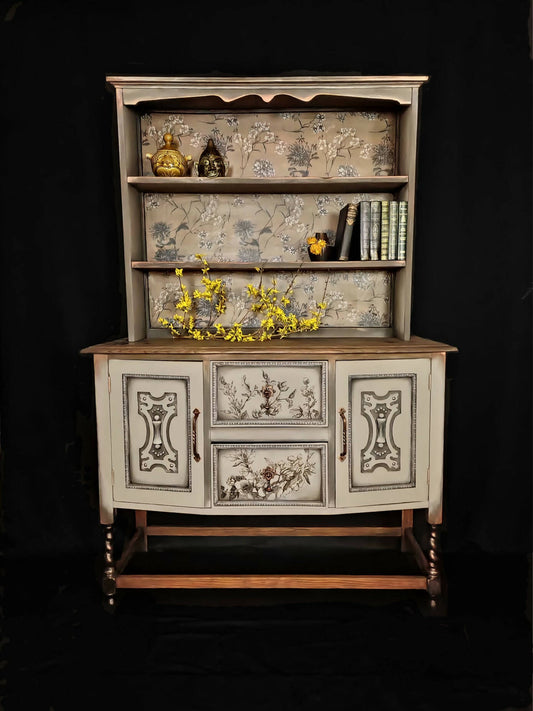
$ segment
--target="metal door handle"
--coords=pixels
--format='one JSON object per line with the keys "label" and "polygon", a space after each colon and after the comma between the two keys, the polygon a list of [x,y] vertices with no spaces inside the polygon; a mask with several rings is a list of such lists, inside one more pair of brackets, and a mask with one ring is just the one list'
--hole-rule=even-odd
{"label": "metal door handle", "polygon": [[342,423],[342,450],[339,456],[340,461],[344,461],[346,459],[347,451],[347,426],[346,411],[344,408],[340,408],[339,413]]}
{"label": "metal door handle", "polygon": [[196,462],[199,462],[201,459],[200,455],[197,450],[197,422],[200,412],[196,407],[193,411],[192,436],[192,443],[193,457]]}

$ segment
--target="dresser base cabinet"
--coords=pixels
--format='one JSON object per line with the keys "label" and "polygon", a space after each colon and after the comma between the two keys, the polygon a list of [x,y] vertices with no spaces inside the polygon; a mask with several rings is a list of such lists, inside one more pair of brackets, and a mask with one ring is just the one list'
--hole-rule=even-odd
{"label": "dresser base cabinet", "polygon": [[[441,592],[437,544],[438,527],[442,520],[442,456],[444,432],[445,356],[453,347],[414,337],[409,341],[357,339],[290,339],[270,344],[209,344],[180,340],[106,343],[84,350],[94,356],[98,431],[101,523],[105,526],[104,592],[111,607],[117,588],[322,588],[425,589],[435,601]],[[148,550],[151,536],[284,536],[377,538],[397,539],[399,552],[415,561],[416,570],[406,573],[328,574],[192,574],[131,572],[128,565],[134,554]],[[113,527],[117,508],[135,511],[135,532],[116,561],[113,549]],[[338,525],[339,515],[398,512],[396,525]],[[430,532],[424,551],[413,533],[413,511],[425,509]],[[176,514],[178,525],[148,523],[153,511]],[[198,526],[179,525],[180,515],[198,514]],[[282,517],[290,517],[292,525],[284,525]],[[276,524],[261,525],[269,516]]]}

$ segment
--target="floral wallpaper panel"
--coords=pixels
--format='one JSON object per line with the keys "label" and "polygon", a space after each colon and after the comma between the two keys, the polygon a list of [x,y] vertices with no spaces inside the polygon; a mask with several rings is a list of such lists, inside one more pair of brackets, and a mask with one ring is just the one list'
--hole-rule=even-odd
{"label": "floral wallpaper panel", "polygon": [[140,119],[142,162],[142,175],[152,175],[150,162],[145,153],[153,153],[164,144],[163,135],[169,131],[179,138],[179,150],[197,160],[211,137],[219,151],[229,162],[229,175],[233,177],[253,178],[260,177],[338,177],[388,175],[394,174],[396,162],[396,113],[390,112],[328,110],[320,111],[304,110],[302,111],[242,113],[169,113],[158,112],[143,114]]}
{"label": "floral wallpaper panel", "polygon": [[[327,309],[320,327],[389,327],[391,323],[391,295],[392,273],[385,270],[347,270],[327,272],[310,270],[295,275],[289,271],[265,272],[262,276],[265,287],[274,279],[281,294],[292,288],[291,305],[286,309],[300,318],[310,317],[318,302],[326,301]],[[244,327],[255,328],[259,326],[259,317],[249,311],[250,301],[247,290],[247,284],[259,285],[260,275],[254,271],[215,272],[225,282],[228,296],[226,312],[215,317],[226,328],[238,320]],[[181,297],[179,282],[174,272],[165,270],[161,272],[152,271],[148,273],[149,321],[151,328],[161,328],[158,317],[171,318],[175,312],[174,305]],[[198,300],[197,305],[202,310],[196,313],[199,326],[206,326],[214,319],[208,302]],[[185,272],[182,278],[191,294],[195,289],[203,290],[201,282],[202,274],[198,272]]]}
{"label": "floral wallpaper panel", "polygon": [[152,261],[194,261],[194,254],[201,253],[211,262],[237,261],[242,262],[268,261],[272,262],[309,261],[306,238],[317,232],[326,232],[330,242],[334,243],[340,209],[350,202],[358,203],[362,200],[393,200],[392,193],[324,194],[262,194],[258,195],[204,194],[149,194],[144,195],[145,216],[146,258]]}

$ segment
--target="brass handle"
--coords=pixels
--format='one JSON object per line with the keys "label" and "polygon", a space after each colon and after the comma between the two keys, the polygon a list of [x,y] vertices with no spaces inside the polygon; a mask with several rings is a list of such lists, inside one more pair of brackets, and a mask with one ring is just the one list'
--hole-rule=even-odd
{"label": "brass handle", "polygon": [[346,459],[347,451],[347,426],[346,411],[344,408],[340,408],[339,413],[342,423],[342,451],[339,456],[340,461],[344,461]]}
{"label": "brass handle", "polygon": [[200,414],[200,412],[196,407],[193,411],[194,418],[193,416],[192,431],[192,442],[193,456],[195,461],[199,462],[201,458],[197,450],[197,423],[198,417]]}

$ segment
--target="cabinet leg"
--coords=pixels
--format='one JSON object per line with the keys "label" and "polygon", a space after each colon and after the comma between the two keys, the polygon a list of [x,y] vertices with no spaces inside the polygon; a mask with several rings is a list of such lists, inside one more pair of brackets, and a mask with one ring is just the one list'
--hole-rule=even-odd
{"label": "cabinet leg", "polygon": [[401,551],[404,552],[411,550],[408,542],[406,539],[406,531],[409,529],[413,530],[413,510],[411,509],[409,510],[402,510],[402,514],[401,525],[402,529],[401,546]]}
{"label": "cabinet leg", "polygon": [[142,530],[142,537],[140,541],[139,549],[145,552],[147,551],[148,547],[147,535],[146,531],[147,527],[147,512],[140,510],[135,510],[135,516],[136,528]]}
{"label": "cabinet leg", "polygon": [[102,589],[105,597],[104,599],[105,605],[108,610],[113,610],[115,606],[116,580],[116,570],[113,555],[113,525],[105,525],[105,540],[104,567],[102,583]]}
{"label": "cabinet leg", "polygon": [[437,546],[438,544],[438,532],[437,525],[431,524],[428,559],[429,566],[427,576],[427,589],[431,599],[432,606],[436,606],[437,602],[437,598],[441,596],[441,578]]}

